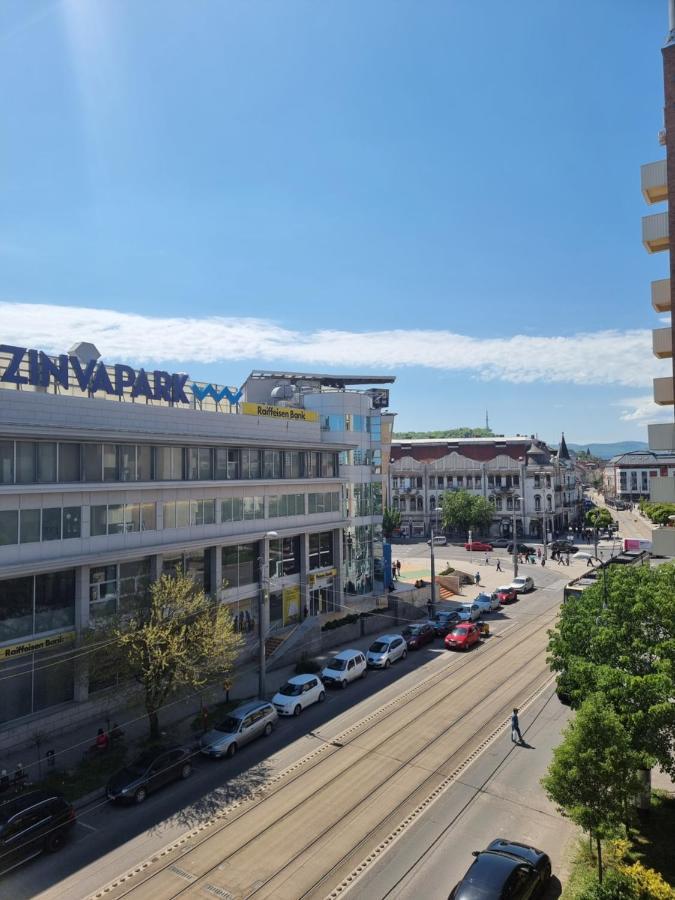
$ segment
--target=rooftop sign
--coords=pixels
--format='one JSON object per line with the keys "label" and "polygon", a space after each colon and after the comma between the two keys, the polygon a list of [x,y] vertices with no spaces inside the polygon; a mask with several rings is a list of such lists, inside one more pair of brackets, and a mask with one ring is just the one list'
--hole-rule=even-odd
{"label": "rooftop sign", "polygon": [[240,405],[240,411],[247,415],[255,415],[261,417],[299,421],[316,422],[320,419],[317,412],[310,410],[295,408],[277,406],[272,404],[266,404],[251,402],[245,402]]}

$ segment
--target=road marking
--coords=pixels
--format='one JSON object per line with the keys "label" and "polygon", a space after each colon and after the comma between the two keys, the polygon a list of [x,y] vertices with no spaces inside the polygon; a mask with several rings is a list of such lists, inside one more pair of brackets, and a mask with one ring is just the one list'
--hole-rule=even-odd
{"label": "road marking", "polygon": [[98,833],[99,829],[96,828],[84,822],[80,819],[78,819],[77,822],[78,825],[91,831],[95,833]]}

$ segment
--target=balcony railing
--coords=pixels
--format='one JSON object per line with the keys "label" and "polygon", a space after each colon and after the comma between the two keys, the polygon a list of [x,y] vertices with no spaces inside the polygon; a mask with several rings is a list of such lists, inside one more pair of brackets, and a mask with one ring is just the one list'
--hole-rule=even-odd
{"label": "balcony railing", "polygon": [[674,396],[673,383],[672,377],[653,378],[654,396],[654,400],[656,404],[666,406],[673,405],[675,400]]}
{"label": "balcony railing", "polygon": [[672,332],[669,326],[664,328],[654,329],[652,333],[653,341],[653,352],[656,357],[661,359],[672,357]]}
{"label": "balcony railing", "polygon": [[662,202],[668,200],[667,181],[667,171],[666,160],[664,159],[641,166],[641,188],[645,201],[650,204]]}
{"label": "balcony railing", "polygon": [[671,312],[671,295],[670,278],[653,281],[651,284],[651,294],[652,306],[657,313]]}
{"label": "balcony railing", "polygon": [[642,217],[642,242],[649,253],[659,252],[669,249],[669,240],[668,217],[668,213],[659,213],[653,215]]}

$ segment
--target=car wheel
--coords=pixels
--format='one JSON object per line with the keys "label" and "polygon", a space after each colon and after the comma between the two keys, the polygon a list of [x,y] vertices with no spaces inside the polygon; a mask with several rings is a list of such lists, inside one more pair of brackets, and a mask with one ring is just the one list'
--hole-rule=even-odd
{"label": "car wheel", "polygon": [[264,732],[264,736],[268,736],[272,733],[273,727],[271,722],[268,722],[265,727]]}
{"label": "car wheel", "polygon": [[401,658],[405,660],[407,657],[407,649],[402,652]]}
{"label": "car wheel", "polygon": [[347,682],[346,680],[342,680],[340,683],[340,686],[343,690],[347,688]]}
{"label": "car wheel", "polygon": [[318,698],[318,702],[321,703],[325,701],[325,698],[326,696],[324,691],[321,691],[319,694]]}
{"label": "car wheel", "polygon": [[232,758],[236,753],[238,748],[236,742],[232,742],[228,747],[226,751],[226,758]]}
{"label": "car wheel", "polygon": [[144,787],[140,787],[142,788],[137,789],[134,795],[134,801],[136,804],[140,804],[144,802],[147,796],[147,791]]}
{"label": "car wheel", "polygon": [[184,780],[191,776],[192,771],[192,767],[190,763],[186,761],[183,765],[180,772],[180,778]]}
{"label": "car wheel", "polygon": [[297,717],[301,714],[302,710],[301,704],[297,704],[294,709],[292,714],[296,717]]}
{"label": "car wheel", "polygon": [[385,661],[384,668],[387,669],[390,667],[391,663],[389,659],[387,658]]}
{"label": "car wheel", "polygon": [[45,851],[51,853],[55,853],[63,847],[66,841],[66,836],[64,831],[55,831],[46,837],[44,844]]}

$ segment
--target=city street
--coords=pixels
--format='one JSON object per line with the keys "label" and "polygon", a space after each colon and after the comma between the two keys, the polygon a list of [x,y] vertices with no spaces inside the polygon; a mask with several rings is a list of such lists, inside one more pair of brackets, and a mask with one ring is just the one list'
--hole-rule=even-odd
{"label": "city street", "polygon": [[[415,828],[405,833],[389,856],[408,860],[406,872],[420,851],[418,827],[444,827],[470,799],[462,820],[469,836],[442,877],[449,880],[468,863],[470,850],[495,836],[495,828],[515,838],[544,840],[557,868],[569,826],[549,811],[537,783],[566,713],[552,694],[550,675],[545,664],[546,631],[554,621],[563,585],[574,573],[556,568],[537,571],[538,590],[489,617],[492,634],[468,655],[445,652],[440,640],[384,672],[370,672],[367,678],[306,711],[299,720],[281,721],[272,736],[245,749],[231,761],[196,760],[192,777],[150,797],[142,807],[117,808],[104,804],[81,812],[72,842],[59,855],[34,861],[7,876],[2,887],[11,897],[85,898],[154,855],[155,861],[105,896],[168,897],[179,891],[196,896],[205,884],[230,896],[288,897],[325,896],[401,823],[431,796],[440,796],[427,813],[415,815]],[[519,748],[515,755],[505,727],[513,704],[524,707],[522,720],[531,749]],[[367,872],[376,885],[367,896],[382,896],[394,886],[383,882],[377,866]],[[504,797],[488,817],[480,808],[487,789]],[[399,871],[401,897],[417,877],[414,864],[409,875]],[[533,809],[549,823],[549,832],[534,829]],[[157,852],[190,834],[166,856],[157,857]],[[510,780],[515,791],[509,795],[504,779]],[[434,867],[443,858],[441,841]]]}

